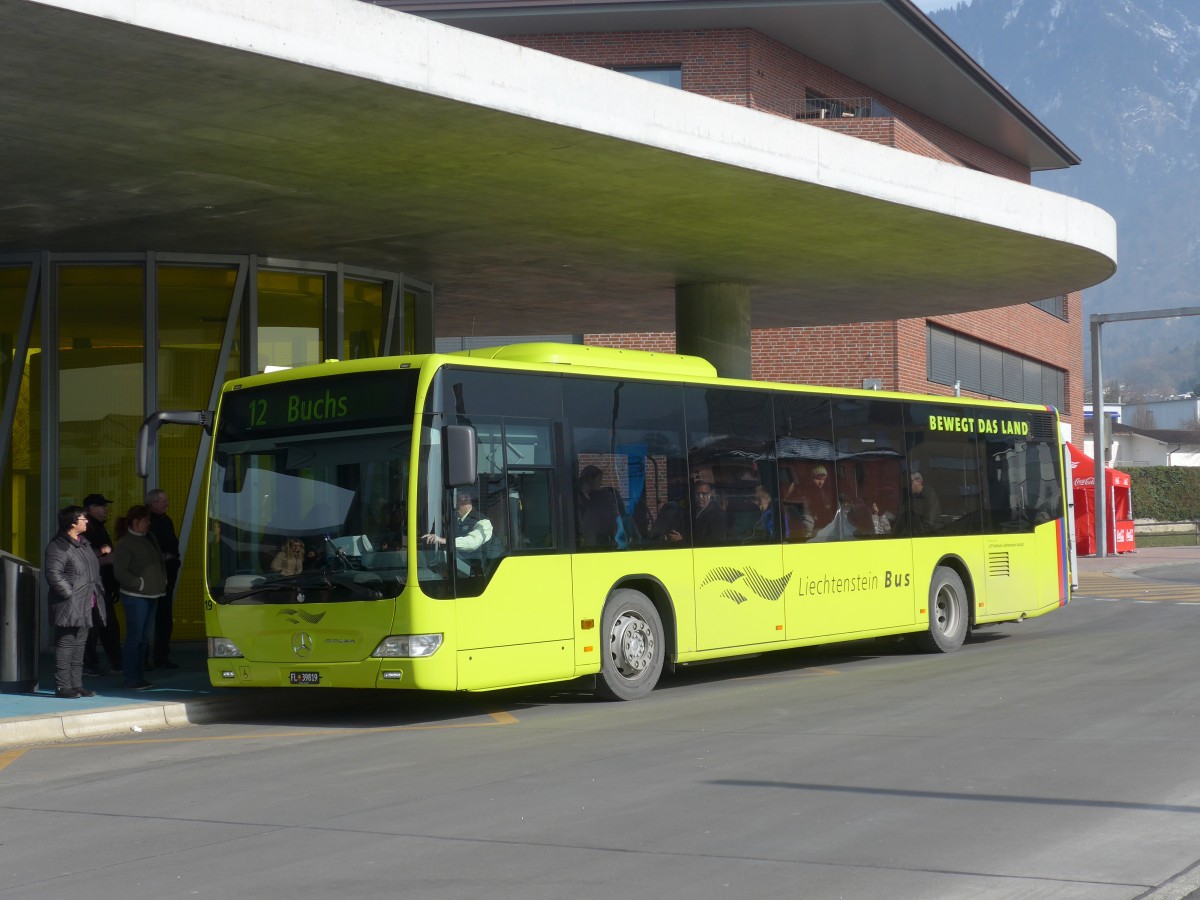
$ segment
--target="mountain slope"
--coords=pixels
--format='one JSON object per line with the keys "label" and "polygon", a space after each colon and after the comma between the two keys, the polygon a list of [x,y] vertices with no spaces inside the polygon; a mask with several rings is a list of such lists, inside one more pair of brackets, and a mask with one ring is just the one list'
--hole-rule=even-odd
{"label": "mountain slope", "polygon": [[[1035,184],[1097,204],[1112,214],[1118,222],[1119,271],[1111,280],[1083,294],[1086,314],[1200,306],[1200,147],[1200,5],[1193,0],[975,0],[970,4],[932,13],[932,20],[1084,159],[1082,165],[1067,171],[1035,175]],[[1105,373],[1144,390],[1187,390],[1200,381],[1200,318],[1107,325],[1104,339]]]}

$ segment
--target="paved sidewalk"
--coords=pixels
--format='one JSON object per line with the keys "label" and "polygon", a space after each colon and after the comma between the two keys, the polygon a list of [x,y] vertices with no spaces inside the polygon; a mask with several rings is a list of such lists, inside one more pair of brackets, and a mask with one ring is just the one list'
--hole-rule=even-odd
{"label": "paved sidewalk", "polygon": [[[273,712],[297,704],[312,708],[344,701],[339,692],[311,690],[220,689],[208,684],[204,642],[175,645],[173,655],[180,668],[173,670],[156,669],[146,675],[156,686],[148,692],[125,691],[120,674],[85,678],[85,687],[97,691],[97,697],[63,701],[53,696],[53,661],[46,655],[41,661],[39,690],[31,694],[0,694],[0,748],[55,742],[76,738],[125,735],[201,722],[227,721],[261,712]],[[1147,549],[1104,558],[1084,557],[1077,560],[1082,592],[1089,578],[1108,575],[1135,579],[1139,569],[1175,564],[1200,564],[1200,547],[1173,547]]]}
{"label": "paved sidewalk", "polygon": [[1176,564],[1193,564],[1200,563],[1200,546],[1180,546],[1139,549],[1132,552],[1103,558],[1089,557],[1079,557],[1078,562],[1079,575],[1107,573],[1133,575],[1139,569]]}
{"label": "paved sidewalk", "polygon": [[[206,644],[200,642],[174,645],[172,655],[179,669],[156,669],[145,674],[155,688],[142,692],[125,690],[120,673],[84,678],[84,687],[97,692],[95,697],[69,700],[56,698],[53,692],[53,658],[44,654],[40,661],[40,682],[36,691],[29,694],[0,694],[0,749],[89,737],[127,735],[195,723],[230,720],[259,712],[278,711],[280,706],[291,707],[291,702],[280,703],[279,692],[256,689],[218,689],[209,685],[206,666]],[[317,699],[315,692],[305,692],[305,700]],[[302,692],[288,692],[288,701]]]}

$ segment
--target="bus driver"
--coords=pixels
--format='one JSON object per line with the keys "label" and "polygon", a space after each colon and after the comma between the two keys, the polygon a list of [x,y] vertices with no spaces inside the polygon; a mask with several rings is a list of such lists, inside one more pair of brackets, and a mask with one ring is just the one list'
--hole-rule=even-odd
{"label": "bus driver", "polygon": [[[469,490],[459,489],[456,493],[456,515],[454,525],[454,539],[456,550],[462,553],[476,555],[492,537],[492,525],[489,519],[483,516],[473,505],[473,496]],[[443,546],[447,543],[447,539],[432,533],[422,536],[426,544]]]}

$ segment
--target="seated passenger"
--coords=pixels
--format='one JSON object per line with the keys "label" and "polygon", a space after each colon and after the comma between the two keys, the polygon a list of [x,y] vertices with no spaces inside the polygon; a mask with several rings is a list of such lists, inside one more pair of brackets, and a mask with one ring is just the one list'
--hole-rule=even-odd
{"label": "seated passenger", "polygon": [[717,499],[713,485],[709,482],[699,481],[693,486],[693,496],[694,500],[692,530],[695,545],[702,546],[722,543],[728,539],[728,528],[725,510]]}
{"label": "seated passenger", "polygon": [[668,500],[660,509],[650,530],[650,536],[651,540],[673,543],[685,543],[689,540],[690,530],[690,523],[686,504],[676,500]]}
{"label": "seated passenger", "polygon": [[299,575],[305,567],[305,543],[299,538],[293,537],[288,539],[275,555],[272,560],[269,567],[271,572],[283,575]]}
{"label": "seated passenger", "polygon": [[817,465],[810,471],[811,485],[807,495],[807,501],[809,512],[813,515],[818,529],[831,523],[838,512],[840,507],[840,498],[835,498],[831,490],[833,486],[829,477],[827,469],[824,465]]}
{"label": "seated passenger", "polygon": [[872,503],[870,510],[873,530],[876,535],[880,535],[889,534],[892,529],[892,525],[896,519],[896,515],[892,512],[884,511],[881,512],[877,503]]}
{"label": "seated passenger", "polygon": [[585,547],[611,546],[616,544],[620,521],[624,515],[623,503],[614,489],[603,484],[603,472],[597,467],[589,464],[581,472],[578,480],[579,488],[576,497],[579,545]]}
{"label": "seated passenger", "polygon": [[774,507],[770,492],[764,486],[760,485],[755,488],[754,501],[755,505],[759,511],[759,516],[747,538],[747,542],[775,542],[779,540],[779,530],[777,526]]}
{"label": "seated passenger", "polygon": [[901,510],[899,522],[907,526],[914,536],[933,533],[941,529],[941,513],[940,502],[935,492],[930,488],[926,487],[922,473],[915,471],[910,475],[910,491]]}

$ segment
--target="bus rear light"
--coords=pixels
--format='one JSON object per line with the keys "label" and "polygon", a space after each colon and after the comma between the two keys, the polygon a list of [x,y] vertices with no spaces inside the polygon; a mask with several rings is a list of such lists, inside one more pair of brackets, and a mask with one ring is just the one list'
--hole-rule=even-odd
{"label": "bus rear light", "polygon": [[242,658],[243,654],[233,641],[222,637],[209,637],[207,642],[208,644],[208,656],[211,659],[228,658]]}
{"label": "bus rear light", "polygon": [[443,639],[442,634],[417,634],[415,635],[394,635],[386,637],[375,649],[370,656],[376,658],[414,658],[431,656],[441,646]]}

